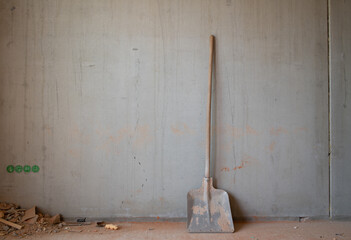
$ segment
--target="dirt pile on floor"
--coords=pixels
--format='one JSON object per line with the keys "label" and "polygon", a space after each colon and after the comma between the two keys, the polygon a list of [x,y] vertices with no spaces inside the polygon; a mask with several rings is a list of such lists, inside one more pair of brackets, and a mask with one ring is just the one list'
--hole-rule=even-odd
{"label": "dirt pile on floor", "polygon": [[63,226],[61,222],[61,215],[58,214],[54,216],[51,216],[38,211],[36,205],[29,209],[22,209],[18,204],[10,203],[0,202],[0,236],[4,236],[10,234],[14,236],[24,237],[30,235],[41,232],[51,233],[55,233],[60,232]]}

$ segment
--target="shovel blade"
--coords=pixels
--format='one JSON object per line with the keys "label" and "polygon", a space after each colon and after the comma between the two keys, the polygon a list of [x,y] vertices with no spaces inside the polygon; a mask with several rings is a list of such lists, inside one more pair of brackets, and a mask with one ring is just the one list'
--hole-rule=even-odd
{"label": "shovel blade", "polygon": [[212,184],[212,178],[204,178],[202,185],[199,189],[192,190],[188,192],[187,199],[187,227],[189,232],[225,232],[230,233],[234,232],[234,226],[230,207],[229,198],[227,192],[219,189],[215,189]]}

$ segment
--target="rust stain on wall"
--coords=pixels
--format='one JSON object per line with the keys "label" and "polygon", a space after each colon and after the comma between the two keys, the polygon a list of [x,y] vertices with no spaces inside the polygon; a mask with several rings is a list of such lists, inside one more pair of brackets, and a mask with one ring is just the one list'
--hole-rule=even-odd
{"label": "rust stain on wall", "polygon": [[250,162],[246,160],[242,160],[240,165],[233,168],[234,171],[241,169],[245,166],[250,163]]}
{"label": "rust stain on wall", "polygon": [[85,132],[83,132],[77,124],[74,124],[73,128],[71,130],[72,139],[73,139],[81,143],[82,144],[89,144],[91,139],[90,138]]}
{"label": "rust stain on wall", "polygon": [[97,149],[106,151],[112,153],[118,154],[120,151],[115,149],[124,141],[127,141],[131,143],[131,147],[137,149],[145,147],[153,138],[151,135],[150,127],[147,125],[139,125],[141,126],[133,127],[127,126],[119,129],[116,135],[111,134],[100,130],[96,130],[97,134],[104,138],[103,142],[97,148]]}
{"label": "rust stain on wall", "polygon": [[188,134],[194,134],[194,130],[193,130],[186,125],[188,124],[182,123],[177,123],[176,125],[172,125],[171,128],[172,131],[175,135],[180,136]]}
{"label": "rust stain on wall", "polygon": [[276,144],[275,140],[274,142],[273,140],[270,145],[267,147],[266,146],[266,151],[271,152],[273,152],[275,148]]}
{"label": "rust stain on wall", "polygon": [[222,171],[229,172],[230,170],[228,167],[224,167],[220,170]]}
{"label": "rust stain on wall", "polygon": [[270,131],[270,134],[273,135],[277,136],[281,134],[288,134],[288,131],[285,129],[281,127],[277,127],[279,128],[274,129],[276,128],[272,128]]}
{"label": "rust stain on wall", "polygon": [[246,134],[257,135],[259,135],[259,133],[254,129],[248,125],[246,127]]}
{"label": "rust stain on wall", "polygon": [[221,172],[227,172],[239,170],[245,167],[246,167],[254,162],[257,162],[257,159],[256,159],[251,156],[245,154],[242,159],[240,163],[240,165],[238,165],[231,169],[229,167],[225,167],[221,168]]}
{"label": "rust stain on wall", "polygon": [[295,131],[297,133],[303,132],[307,132],[309,130],[305,127],[298,127],[300,128],[296,128]]}
{"label": "rust stain on wall", "polygon": [[148,125],[144,125],[142,126],[138,126],[135,130],[132,135],[135,139],[133,143],[133,146],[136,148],[141,148],[145,146],[146,144],[152,140],[152,137],[150,133],[149,127]]}
{"label": "rust stain on wall", "polygon": [[79,158],[80,156],[80,152],[77,151],[73,149],[69,149],[68,154],[69,152],[69,155],[73,156],[71,157]]}
{"label": "rust stain on wall", "polygon": [[247,125],[243,128],[240,128],[232,126],[226,126],[223,130],[224,133],[230,133],[234,138],[238,138],[249,135],[254,135],[256,136],[261,134],[255,129],[249,125]]}
{"label": "rust stain on wall", "polygon": [[233,126],[230,132],[232,133],[232,136],[238,138],[244,136],[245,133],[244,133],[243,129],[234,127]]}

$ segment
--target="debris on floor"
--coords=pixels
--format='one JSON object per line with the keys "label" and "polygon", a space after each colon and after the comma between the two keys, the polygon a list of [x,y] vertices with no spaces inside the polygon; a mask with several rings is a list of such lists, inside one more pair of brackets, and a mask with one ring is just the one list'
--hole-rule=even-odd
{"label": "debris on floor", "polygon": [[68,232],[74,232],[79,233],[83,231],[82,229],[71,229],[73,230],[68,230]]}
{"label": "debris on floor", "polygon": [[63,225],[66,226],[80,226],[89,225],[92,223],[90,222],[63,222]]}
{"label": "debris on floor", "polygon": [[117,230],[118,228],[118,226],[113,224],[106,224],[105,227],[106,229]]}
{"label": "debris on floor", "polygon": [[106,223],[103,221],[100,221],[96,222],[96,227],[105,227]]}
{"label": "debris on floor", "polygon": [[86,222],[86,218],[77,218],[77,222]]}
{"label": "debris on floor", "polygon": [[313,220],[309,217],[299,217],[299,222],[306,222],[311,221]]}
{"label": "debris on floor", "polygon": [[22,226],[6,220],[2,218],[0,218],[0,222],[6,225],[17,229],[21,229],[22,227]]}
{"label": "debris on floor", "polygon": [[54,233],[60,232],[62,228],[61,219],[60,213],[52,217],[48,214],[44,214],[38,211],[36,205],[29,209],[22,209],[18,204],[10,203],[0,202],[0,236],[10,235],[21,237],[32,235],[39,232]]}
{"label": "debris on floor", "polygon": [[33,206],[33,207],[25,211],[24,215],[21,220],[22,222],[25,221],[29,220],[36,217],[37,216],[39,215],[36,215],[36,206]]}
{"label": "debris on floor", "polygon": [[60,223],[61,221],[61,215],[59,214],[56,215],[48,219],[48,222],[53,225],[56,224]]}

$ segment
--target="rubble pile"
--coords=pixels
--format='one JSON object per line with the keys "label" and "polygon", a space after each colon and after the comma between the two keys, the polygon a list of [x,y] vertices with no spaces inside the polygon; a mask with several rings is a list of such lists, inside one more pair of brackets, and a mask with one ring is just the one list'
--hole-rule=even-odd
{"label": "rubble pile", "polygon": [[61,222],[61,215],[58,214],[52,217],[53,216],[39,212],[35,206],[29,209],[22,209],[18,204],[10,203],[0,202],[0,236],[10,235],[16,236],[23,237],[42,232],[49,233],[55,233],[60,232],[63,226]]}

